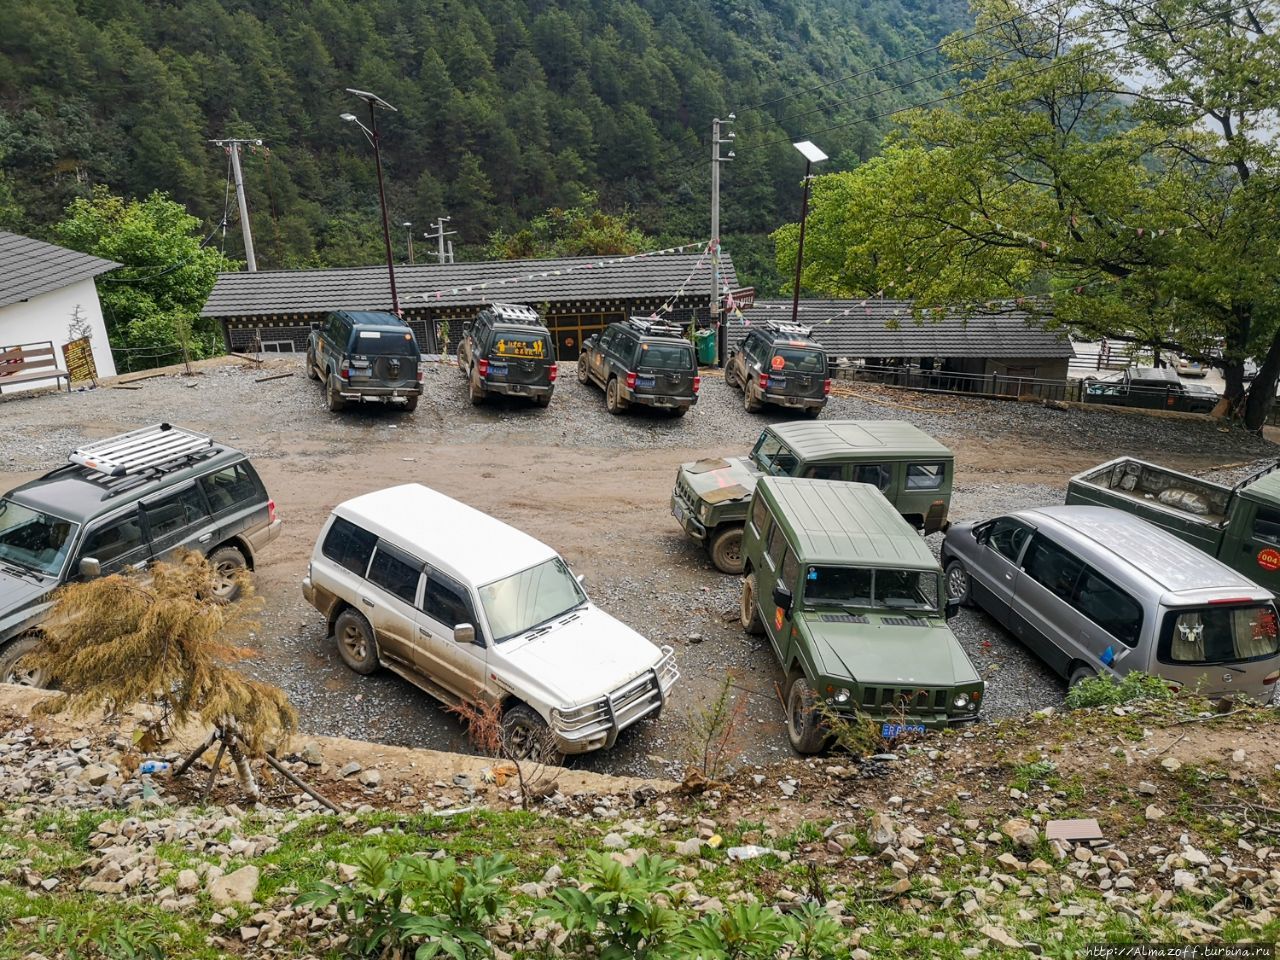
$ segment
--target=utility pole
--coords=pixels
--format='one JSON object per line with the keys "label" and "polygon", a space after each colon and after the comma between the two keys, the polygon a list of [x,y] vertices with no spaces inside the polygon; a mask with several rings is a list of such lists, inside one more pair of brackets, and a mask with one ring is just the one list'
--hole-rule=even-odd
{"label": "utility pole", "polygon": [[726,122],[714,117],[712,124],[711,150],[712,154],[711,179],[711,241],[713,245],[711,261],[711,291],[710,306],[712,322],[716,325],[719,359],[722,367],[726,355],[724,326],[721,322],[719,257],[720,253],[720,165],[734,159],[735,153],[731,148],[727,156],[721,156],[721,145],[733,143],[736,134],[729,132],[722,138],[722,123],[726,127],[736,119],[736,114],[730,113]]}
{"label": "utility pole", "polygon": [[240,150],[243,145],[261,146],[264,142],[260,139],[222,139],[209,141],[227,150],[230,156],[238,204],[248,272],[257,272],[257,267],[240,161]]}
{"label": "utility pole", "polygon": [[446,253],[445,238],[456,234],[457,231],[445,231],[445,225],[451,221],[451,217],[441,216],[438,221],[431,224],[432,233],[424,233],[424,238],[437,240],[437,254],[438,264],[453,263],[452,246],[452,240],[448,245],[448,251]]}
{"label": "utility pole", "polygon": [[402,225],[406,230],[408,247],[408,261],[410,265],[414,265],[414,257],[412,231],[412,222],[403,222]]}

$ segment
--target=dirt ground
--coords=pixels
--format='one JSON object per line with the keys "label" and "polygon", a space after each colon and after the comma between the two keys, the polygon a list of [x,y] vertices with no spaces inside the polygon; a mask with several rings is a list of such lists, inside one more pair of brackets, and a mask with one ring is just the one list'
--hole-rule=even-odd
{"label": "dirt ground", "polygon": [[[197,378],[168,376],[82,393],[21,397],[0,401],[0,491],[60,464],[74,443],[165,419],[208,432],[248,452],[285,520],[282,535],[261,555],[256,584],[266,603],[252,672],[281,684],[299,707],[305,731],[395,744],[466,751],[459,723],[410,685],[386,673],[360,678],[344,668],[314,611],[303,602],[299,588],[320,527],[334,505],[363,491],[420,481],[507,521],[554,546],[586,580],[594,601],[657,642],[675,646],[683,677],[663,716],[626,732],[614,750],[578,761],[584,769],[649,776],[676,774],[687,737],[684,716],[714,693],[727,673],[747,702],[745,759],[762,763],[790,757],[775,688],[781,677],[766,646],[745,636],[736,622],[737,580],[719,575],[669,517],[668,502],[676,466],[691,459],[744,453],[762,426],[781,417],[751,417],[719,379],[707,377],[699,406],[682,420],[646,415],[611,419],[598,392],[575,382],[568,369],[547,412],[502,403],[475,410],[467,404],[456,370],[429,370],[426,399],[413,416],[376,409],[329,415],[295,357],[253,365],[230,359],[206,363]],[[1031,503],[1060,502],[1069,475],[1117,455],[1139,452],[1179,469],[1206,470],[1276,455],[1272,443],[1197,417],[1151,417],[1113,411],[1048,411],[1037,405],[896,392],[858,383],[839,387],[825,418],[906,418],[935,434],[955,450],[957,469],[952,519],[971,519]],[[1006,714],[1061,700],[1061,683],[981,614],[965,611],[955,629],[991,687],[988,710],[1004,701]]]}

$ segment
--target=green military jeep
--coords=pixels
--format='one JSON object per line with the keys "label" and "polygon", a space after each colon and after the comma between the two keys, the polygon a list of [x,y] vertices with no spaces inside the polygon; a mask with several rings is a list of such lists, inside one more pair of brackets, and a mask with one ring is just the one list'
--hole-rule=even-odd
{"label": "green military jeep", "polygon": [[825,709],[852,716],[860,713],[880,720],[886,738],[975,720],[986,688],[946,622],[957,606],[946,602],[941,569],[929,548],[872,485],[765,476],[757,485],[743,539],[745,566],[740,611],[742,626],[750,634],[765,634],[786,674],[786,723],[791,745],[800,753],[816,753],[825,747],[831,737],[822,717]]}
{"label": "green military jeep", "polygon": [[764,429],[748,457],[705,459],[679,466],[670,510],[689,536],[706,546],[717,569],[734,575],[743,572],[742,533],[753,489],[760,476],[786,476],[868,483],[877,487],[911,525],[927,534],[945,528],[955,459],[949,449],[913,425],[900,421],[828,421],[821,423],[782,423]]}

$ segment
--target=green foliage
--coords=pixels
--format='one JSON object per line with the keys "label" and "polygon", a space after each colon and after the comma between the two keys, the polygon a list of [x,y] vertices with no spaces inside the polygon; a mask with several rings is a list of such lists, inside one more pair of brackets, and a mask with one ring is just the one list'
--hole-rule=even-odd
{"label": "green foliage", "polygon": [[1132,671],[1117,682],[1111,675],[1101,675],[1084,679],[1069,690],[1066,699],[1066,707],[1073,710],[1101,706],[1120,705],[1134,702],[1167,700],[1173,698],[1174,694],[1165,681],[1158,677],[1138,671]]}
{"label": "green foliage", "polygon": [[632,225],[632,216],[626,212],[615,217],[600,210],[598,196],[588,191],[577,206],[566,209],[554,208],[534,218],[528,226],[510,235],[499,231],[491,236],[485,253],[488,259],[524,259],[604,255],[626,255],[642,251],[646,244],[645,234]]}
{"label": "green foliage", "polygon": [[744,697],[733,694],[733,675],[726,674],[714,698],[707,703],[686,709],[684,718],[687,735],[682,746],[683,758],[690,769],[697,770],[703,777],[715,780],[724,775],[739,752],[747,705]]}
{"label": "green foliage", "polygon": [[792,931],[792,924],[785,918],[767,906],[753,903],[736,905],[724,914],[714,914],[684,928],[675,941],[677,956],[696,958],[700,960],[771,960],[780,954]]}

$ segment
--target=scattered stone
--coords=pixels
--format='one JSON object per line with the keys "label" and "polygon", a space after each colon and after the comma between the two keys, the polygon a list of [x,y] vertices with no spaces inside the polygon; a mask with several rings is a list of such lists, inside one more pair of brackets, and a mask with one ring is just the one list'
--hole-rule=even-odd
{"label": "scattered stone", "polygon": [[613,832],[608,834],[603,838],[602,845],[607,849],[619,850],[623,849],[628,845],[626,839],[622,837],[619,833]]}
{"label": "scattered stone", "polygon": [[382,774],[379,770],[373,769],[362,770],[359,776],[359,782],[364,786],[368,788],[376,788],[382,784]]}
{"label": "scattered stone", "polygon": [[301,760],[309,766],[317,767],[322,765],[324,761],[319,748],[314,742],[308,742],[303,748],[300,753]]}
{"label": "scattered stone", "polygon": [[980,932],[990,940],[1006,948],[1017,949],[1022,949],[1023,944],[1002,928],[988,923],[980,928]]}
{"label": "scattered stone", "polygon": [[1000,832],[1017,846],[1026,849],[1033,849],[1038,843],[1040,838],[1039,831],[1024,819],[1016,818],[1007,821],[1001,826]]}
{"label": "scattered stone", "polygon": [[1137,786],[1137,792],[1144,795],[1151,796],[1157,795],[1158,787],[1154,784],[1148,781],[1140,781]]}
{"label": "scattered stone", "polygon": [[1187,863],[1198,866],[1209,866],[1212,862],[1208,855],[1193,846],[1187,845],[1182,852],[1182,857]]}
{"label": "scattered stone", "polygon": [[208,892],[214,903],[221,906],[233,903],[251,903],[257,890],[260,874],[258,867],[251,865],[247,865],[233,872],[218,878],[209,884]]}
{"label": "scattered stone", "polygon": [[339,776],[343,778],[347,778],[361,772],[363,768],[359,762],[353,760],[344,765],[339,772]]}
{"label": "scattered stone", "polygon": [[179,893],[192,893],[199,889],[200,883],[198,874],[193,869],[182,869],[177,876],[175,887]]}
{"label": "scattered stone", "polygon": [[336,866],[336,872],[337,878],[340,883],[351,883],[357,878],[359,871],[357,866],[339,862]]}
{"label": "scattered stone", "polygon": [[95,787],[104,785],[111,776],[113,772],[111,768],[101,764],[91,764],[80,773],[80,779]]}
{"label": "scattered stone", "polygon": [[883,850],[895,843],[897,836],[897,830],[891,818],[886,814],[879,812],[872,817],[868,832],[868,842],[878,850]]}
{"label": "scattered stone", "polygon": [[1166,814],[1161,808],[1155,805],[1148,805],[1144,812],[1145,819],[1149,822],[1154,822],[1164,818]]}
{"label": "scattered stone", "polygon": [[1246,758],[1246,751],[1242,748],[1237,748],[1232,755],[1232,761],[1236,763],[1243,763]]}
{"label": "scattered stone", "polygon": [[1171,773],[1175,772],[1181,768],[1182,764],[1180,761],[1173,757],[1167,757],[1160,761],[1162,768]]}

